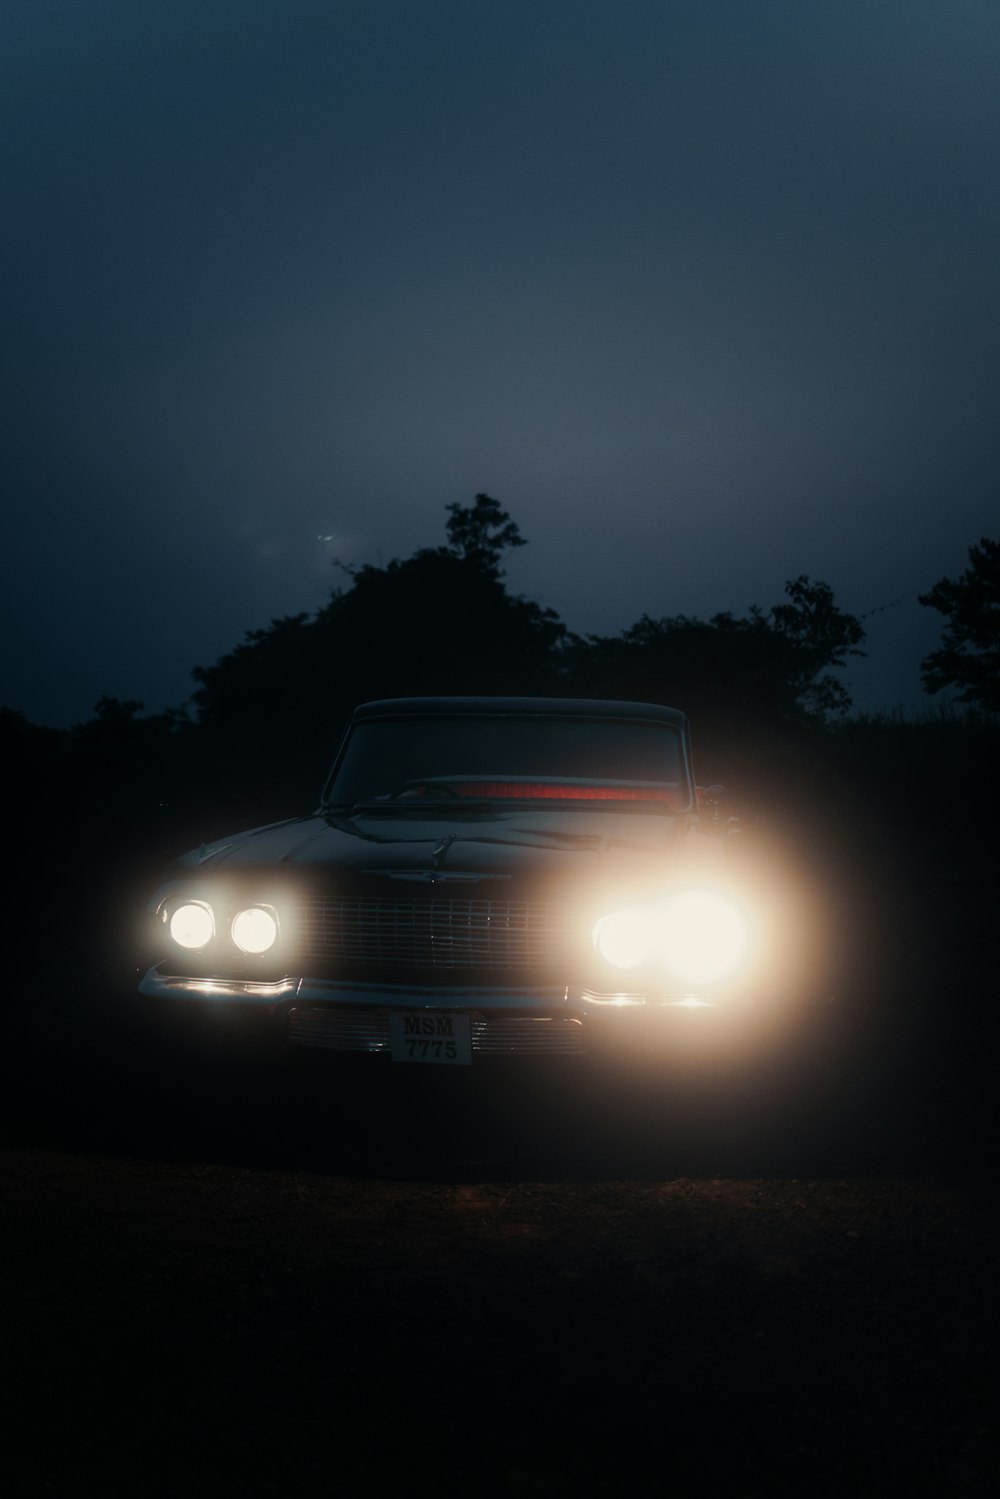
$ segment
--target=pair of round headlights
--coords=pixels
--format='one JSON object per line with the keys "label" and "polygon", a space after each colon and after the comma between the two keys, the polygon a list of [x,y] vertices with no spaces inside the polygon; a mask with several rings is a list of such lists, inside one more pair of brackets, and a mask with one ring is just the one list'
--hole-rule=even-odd
{"label": "pair of round headlights", "polygon": [[598,920],[593,932],[593,944],[609,964],[628,970],[649,964],[668,970],[677,980],[690,984],[716,983],[734,975],[749,954],[752,933],[747,915],[730,898],[713,891],[690,889],[677,891],[656,904],[624,908]]}
{"label": "pair of round headlights", "polygon": [[[265,953],[275,944],[278,934],[277,914],[270,906],[254,905],[238,911],[231,921],[230,932],[233,943],[244,953],[254,955]],[[168,927],[171,937],[179,946],[188,950],[203,949],[215,936],[216,926],[213,908],[205,901],[187,901],[174,909],[169,918]]]}

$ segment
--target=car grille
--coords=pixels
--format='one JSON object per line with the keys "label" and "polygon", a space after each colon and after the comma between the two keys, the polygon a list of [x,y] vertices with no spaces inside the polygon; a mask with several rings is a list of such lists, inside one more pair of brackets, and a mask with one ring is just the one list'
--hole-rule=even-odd
{"label": "car grille", "polygon": [[302,904],[298,942],[305,958],[339,963],[382,964],[428,969],[478,968],[503,970],[534,969],[562,960],[569,952],[570,921],[566,908],[551,903],[444,898],[429,900],[390,898],[346,898]]}
{"label": "car grille", "polygon": [[[473,1052],[482,1055],[551,1055],[580,1054],[584,1051],[583,1028],[578,1018],[563,1016],[491,1016],[470,1013]],[[294,1007],[289,1014],[289,1042],[294,1045],[358,1052],[388,1052],[390,1047],[388,1010],[383,1009],[346,1010],[332,1007],[314,1008]]]}

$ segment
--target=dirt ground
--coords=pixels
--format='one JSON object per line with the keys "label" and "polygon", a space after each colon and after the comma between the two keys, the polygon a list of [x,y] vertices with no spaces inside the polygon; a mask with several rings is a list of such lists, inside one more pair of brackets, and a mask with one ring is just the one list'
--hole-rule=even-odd
{"label": "dirt ground", "polygon": [[998,1202],[988,1158],[958,1134],[943,1152],[928,1149],[936,1130],[844,1134],[825,1155],[810,1141],[764,1132],[751,1148],[726,1125],[710,1142],[703,1121],[620,1115],[617,1132],[573,1104],[504,1082],[485,1099],[455,1087],[391,1089],[353,1078],[333,1091],[312,1075],[275,1093],[206,1072],[193,1083],[106,1065],[92,1051],[20,1075],[3,1151],[4,1347],[9,1373],[6,1493],[69,1495],[403,1494],[418,1491],[534,1495],[643,1493],[762,1495],[986,1494],[997,1482]]}

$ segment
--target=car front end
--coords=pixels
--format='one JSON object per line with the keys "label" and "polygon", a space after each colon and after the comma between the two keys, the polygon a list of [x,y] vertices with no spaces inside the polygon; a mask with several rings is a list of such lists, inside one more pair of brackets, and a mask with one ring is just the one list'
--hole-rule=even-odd
{"label": "car front end", "polygon": [[378,1056],[397,1064],[471,1067],[496,1058],[676,1055],[684,1050],[727,1047],[779,1013],[794,959],[786,932],[777,964],[778,937],[760,889],[733,876],[723,837],[707,831],[693,780],[688,726],[682,714],[652,705],[563,699],[388,699],[356,710],[317,812],[219,841],[185,856],[152,899],[149,912],[160,953],[141,981],[141,993],[162,1007],[254,1022],[280,1048]]}

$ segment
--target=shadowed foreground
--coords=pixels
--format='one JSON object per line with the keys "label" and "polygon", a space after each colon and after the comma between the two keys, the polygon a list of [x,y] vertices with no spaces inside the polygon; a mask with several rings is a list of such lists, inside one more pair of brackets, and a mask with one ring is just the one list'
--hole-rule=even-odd
{"label": "shadowed foreground", "polygon": [[616,1494],[630,1483],[683,1493],[799,1494],[986,1493],[996,1472],[997,1209],[994,1177],[963,1143],[929,1170],[926,1138],[890,1132],[876,1149],[861,1124],[825,1171],[803,1140],[698,1133],[643,1141],[642,1128],[586,1129],[584,1113],[529,1091],[471,1104],[459,1088],[345,1086],[334,1095],[312,1079],[272,1094],[210,1070],[171,1089],[169,1076],[100,1072],[94,1059],[74,1085],[60,1063],[15,1120],[4,1152],[6,1351],[18,1378],[8,1460],[20,1493],[396,1493],[427,1483],[473,1493]]}
{"label": "shadowed foreground", "polygon": [[[10,1492],[68,1495],[395,1493],[418,1488],[518,1495],[650,1493],[820,1496],[993,1493],[997,1477],[998,1220],[995,1163],[995,855],[971,762],[948,755],[947,796],[908,758],[887,755],[883,793],[852,808],[847,770],[818,803],[833,829],[812,865],[843,873],[842,999],[849,1022],[845,1048],[719,1110],[696,1093],[666,1101],[510,1080],[480,1094],[477,1079],[329,1080],[311,1066],[278,1078],[144,1052],[135,1031],[135,972],[125,921],[154,881],[139,856],[100,863],[81,834],[35,845],[28,932],[8,994],[3,1169],[4,1348],[15,1379],[5,1454]],[[858,842],[840,857],[841,828]]]}

